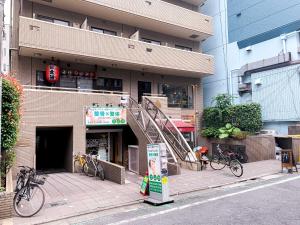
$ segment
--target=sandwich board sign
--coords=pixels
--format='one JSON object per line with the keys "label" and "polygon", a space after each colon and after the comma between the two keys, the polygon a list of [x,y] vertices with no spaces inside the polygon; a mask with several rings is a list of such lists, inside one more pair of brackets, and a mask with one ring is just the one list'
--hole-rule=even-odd
{"label": "sandwich board sign", "polygon": [[155,205],[159,205],[174,202],[169,196],[168,178],[167,159],[167,151],[165,143],[160,143],[158,144],[147,144],[147,158],[148,166],[149,188],[149,198],[145,202]]}

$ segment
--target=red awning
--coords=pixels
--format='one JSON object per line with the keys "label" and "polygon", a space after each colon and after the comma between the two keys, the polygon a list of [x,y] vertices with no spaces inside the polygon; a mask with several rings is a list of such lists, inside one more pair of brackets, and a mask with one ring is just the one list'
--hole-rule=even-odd
{"label": "red awning", "polygon": [[193,132],[195,131],[195,127],[191,124],[185,122],[181,120],[172,120],[172,121],[178,129],[180,132],[185,133]]}

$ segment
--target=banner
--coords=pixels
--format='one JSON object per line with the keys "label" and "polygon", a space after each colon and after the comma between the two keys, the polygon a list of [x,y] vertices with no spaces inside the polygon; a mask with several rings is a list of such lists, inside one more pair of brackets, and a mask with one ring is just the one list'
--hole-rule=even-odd
{"label": "banner", "polygon": [[95,126],[114,125],[125,125],[127,124],[126,115],[126,108],[120,107],[87,107],[85,112],[86,124],[88,126]]}

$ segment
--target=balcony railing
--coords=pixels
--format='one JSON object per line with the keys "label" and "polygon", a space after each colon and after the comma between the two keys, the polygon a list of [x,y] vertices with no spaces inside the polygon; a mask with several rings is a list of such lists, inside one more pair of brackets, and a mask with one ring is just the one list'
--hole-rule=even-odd
{"label": "balcony railing", "polygon": [[208,55],[162,46],[147,43],[135,40],[93,32],[88,30],[65,26],[24,17],[20,17],[19,38],[20,55],[44,58],[53,58],[68,61],[72,61],[89,64],[100,64],[104,66],[110,66],[127,69],[166,74],[194,77],[198,77],[204,74],[213,74],[213,57]]}
{"label": "balcony railing", "polygon": [[[79,13],[120,23],[121,20],[122,23],[141,28],[188,39],[197,40],[202,40],[212,35],[213,31],[212,26],[213,28],[212,18],[203,14],[159,0],[62,0],[49,2],[42,0],[32,0],[32,1],[58,8]],[[196,4],[200,0],[187,0]]]}

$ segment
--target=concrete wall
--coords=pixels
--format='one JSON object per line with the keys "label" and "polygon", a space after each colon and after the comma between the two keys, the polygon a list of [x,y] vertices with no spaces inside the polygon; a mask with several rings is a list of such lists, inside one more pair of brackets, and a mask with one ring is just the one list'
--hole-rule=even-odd
{"label": "concrete wall", "polygon": [[225,139],[227,140],[213,139],[204,139],[202,143],[203,145],[208,147],[209,149],[210,154],[211,154],[212,148],[212,144],[215,143],[234,145],[244,145],[246,148],[246,153],[248,157],[248,162],[262,161],[263,160],[275,159],[275,138],[271,136],[249,136],[245,139],[243,140]]}
{"label": "concrete wall", "polygon": [[99,162],[103,168],[105,177],[105,180],[108,180],[116,183],[121,185],[125,184],[125,167],[112,163],[106,161],[100,160],[99,161]]}

